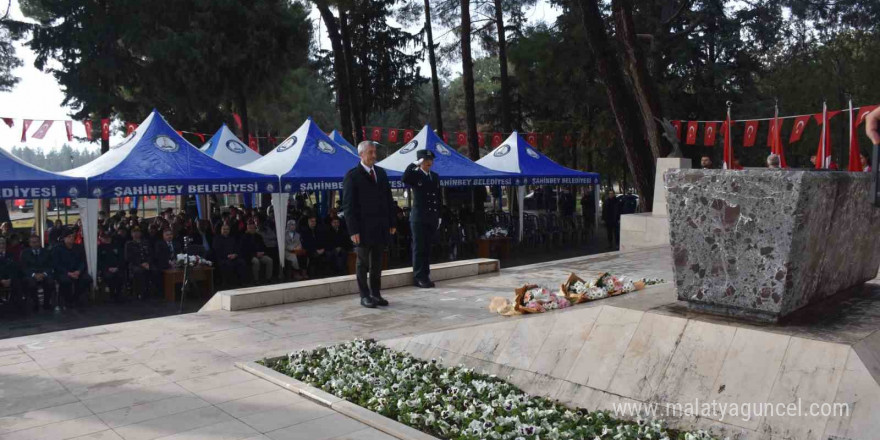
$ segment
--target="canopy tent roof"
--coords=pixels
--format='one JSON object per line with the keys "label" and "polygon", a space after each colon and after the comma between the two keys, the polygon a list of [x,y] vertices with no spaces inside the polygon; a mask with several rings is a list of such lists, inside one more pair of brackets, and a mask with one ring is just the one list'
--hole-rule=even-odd
{"label": "canopy tent roof", "polygon": [[247,145],[237,138],[233,132],[224,123],[221,128],[213,135],[211,139],[200,148],[202,152],[227,165],[234,167],[239,167],[259,159],[261,155],[247,146]]}
{"label": "canopy tent roof", "polygon": [[[360,163],[359,157],[346,146],[341,146],[324,133],[310,117],[292,134],[269,153],[257,160],[241,168],[245,170],[280,176],[282,191],[286,193],[304,191],[327,190],[341,190],[345,174]],[[400,179],[400,174],[389,173],[389,179]]]}
{"label": "canopy tent roof", "polygon": [[153,111],[127,138],[104,154],[87,164],[63,173],[68,176],[87,178],[88,197],[94,198],[148,195],[179,195],[205,193],[238,193],[273,192],[277,189],[278,177],[246,171],[226,165],[203,153],[179,135],[157,111]]}
{"label": "canopy tent roof", "polygon": [[494,170],[515,173],[526,179],[526,184],[549,185],[561,185],[594,184],[599,183],[600,174],[583,172],[570,169],[560,165],[550,159],[530,146],[517,132],[513,132],[502,144],[476,162],[481,165]]}
{"label": "canopy tent roof", "polygon": [[349,150],[353,154],[357,155],[357,148],[347,141],[337,130],[333,130],[328,136],[335,142],[339,145]]}
{"label": "canopy tent roof", "polygon": [[0,199],[26,199],[75,198],[86,193],[86,180],[80,177],[71,177],[61,174],[48,171],[25,162],[4,149],[0,149],[0,190]]}
{"label": "canopy tent roof", "polygon": [[421,131],[408,143],[385,159],[378,163],[379,166],[394,171],[403,172],[409,164],[416,160],[417,151],[427,149],[435,154],[432,170],[437,173],[443,186],[501,185],[503,186],[520,184],[518,176],[506,172],[489,169],[478,164],[465,157],[443,142],[441,138],[435,134],[429,125],[425,125]]}

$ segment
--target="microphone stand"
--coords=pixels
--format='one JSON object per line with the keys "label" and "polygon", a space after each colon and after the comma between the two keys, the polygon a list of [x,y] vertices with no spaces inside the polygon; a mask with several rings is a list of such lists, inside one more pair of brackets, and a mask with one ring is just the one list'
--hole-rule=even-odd
{"label": "microphone stand", "polygon": [[182,283],[181,288],[181,301],[179,309],[179,313],[182,314],[185,301],[186,293],[189,283],[190,262],[189,261],[189,246],[192,242],[192,238],[188,236],[184,236],[183,242],[184,246],[183,250],[185,255],[184,274]]}

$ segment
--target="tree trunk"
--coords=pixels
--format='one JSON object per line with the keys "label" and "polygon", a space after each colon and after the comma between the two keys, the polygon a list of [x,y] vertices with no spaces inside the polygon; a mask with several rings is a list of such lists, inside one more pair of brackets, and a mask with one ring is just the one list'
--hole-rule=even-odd
{"label": "tree trunk", "polygon": [[505,34],[503,12],[501,5],[501,0],[494,0],[495,12],[495,19],[497,27],[498,39],[498,55],[500,67],[501,99],[501,107],[500,112],[502,129],[506,134],[512,131],[510,120],[510,90],[508,74],[506,38]]}
{"label": "tree trunk", "polygon": [[357,96],[357,90],[354,77],[355,73],[354,67],[355,65],[350,38],[350,30],[347,15],[344,9],[340,5],[339,10],[339,15],[344,56],[348,91],[348,96],[350,97],[351,117],[354,132],[353,136],[358,143],[363,140],[363,132],[361,129],[364,125],[360,115],[366,111],[360,107]]}
{"label": "tree trunk", "polygon": [[638,41],[632,15],[632,7],[631,0],[613,0],[612,4],[616,27],[617,37],[624,49],[625,68],[631,81],[634,96],[639,108],[645,130],[646,138],[650,146],[655,159],[667,156],[670,151],[670,145],[661,141],[655,117],[660,117],[662,112],[656,85],[651,77]]}
{"label": "tree trunk", "polygon": [[461,38],[462,64],[463,70],[462,74],[465,98],[466,122],[468,142],[468,157],[475,161],[479,159],[479,153],[476,124],[473,66],[471,50],[471,31],[470,8],[470,0],[461,0]]}
{"label": "tree trunk", "polygon": [[644,206],[651,206],[653,202],[654,159],[651,149],[645,142],[646,137],[637,104],[627,89],[623,71],[616,57],[614,46],[610,42],[597,0],[579,0],[577,4],[586,32],[588,44],[595,58],[599,77],[603,79],[612,112],[614,115],[628,167],[633,178],[633,185],[640,195]]}
{"label": "tree trunk", "polygon": [[438,80],[434,43],[432,31],[430,1],[424,0],[425,12],[425,25],[428,43],[429,61],[431,72],[431,77],[433,89],[433,100],[434,112],[436,116],[435,127],[441,137],[443,132],[443,125],[441,108],[439,78]]}
{"label": "tree trunk", "polygon": [[348,94],[348,79],[346,73],[344,50],[338,24],[328,5],[326,0],[315,0],[315,4],[319,11],[327,29],[333,52],[333,58],[335,77],[335,83],[337,103],[339,109],[341,129],[343,137],[350,142],[355,142],[354,130],[351,124],[351,117],[352,111]]}

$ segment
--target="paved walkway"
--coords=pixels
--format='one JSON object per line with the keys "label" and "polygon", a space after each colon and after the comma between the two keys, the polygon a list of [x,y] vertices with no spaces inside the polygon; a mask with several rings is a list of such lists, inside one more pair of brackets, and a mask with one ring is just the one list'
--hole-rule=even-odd
{"label": "paved walkway", "polygon": [[237,312],[222,311],[175,316],[0,340],[0,439],[121,439],[128,440],[177,439],[307,439],[386,439],[390,437],[235,368],[234,362],[280,355],[293,350],[359,337],[382,339],[508,319],[490,313],[485,309],[491,296],[512,294],[512,289],[528,281],[555,287],[572,271],[585,272],[608,270],[626,276],[671,278],[671,256],[666,248],[600,255],[513,268],[494,274],[439,283],[436,289],[399,288],[383,293],[393,305],[384,309],[366,309],[359,306],[356,297],[350,296]]}

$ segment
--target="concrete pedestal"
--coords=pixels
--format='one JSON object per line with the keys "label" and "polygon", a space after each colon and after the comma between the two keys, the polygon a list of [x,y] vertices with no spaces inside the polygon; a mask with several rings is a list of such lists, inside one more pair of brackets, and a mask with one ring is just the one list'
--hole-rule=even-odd
{"label": "concrete pedestal", "polygon": [[621,216],[620,251],[657,246],[669,243],[669,234],[667,204],[667,191],[663,179],[665,172],[671,169],[691,169],[691,160],[686,158],[659,158],[657,162],[654,187],[654,196],[652,212],[625,215]]}

